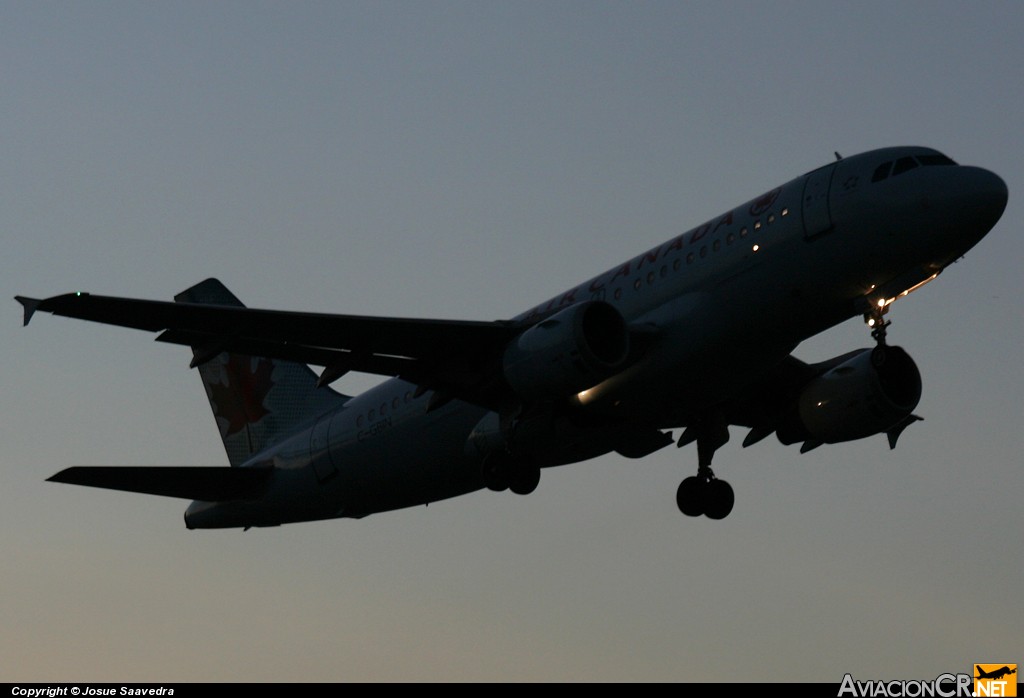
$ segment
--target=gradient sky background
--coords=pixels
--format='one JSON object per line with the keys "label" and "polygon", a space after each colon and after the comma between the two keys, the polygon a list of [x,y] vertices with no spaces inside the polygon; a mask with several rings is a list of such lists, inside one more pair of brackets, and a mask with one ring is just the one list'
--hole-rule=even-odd
{"label": "gradient sky background", "polygon": [[[431,506],[371,517],[240,532],[188,532],[180,518],[187,502],[45,483],[45,478],[70,464],[227,464],[188,349],[155,343],[144,333],[43,316],[22,330],[20,307],[11,299],[0,317],[3,468],[0,504],[0,681],[368,680],[682,680],[727,681],[929,678],[979,662],[1024,662],[1021,473],[1024,448],[1021,291],[1024,91],[1024,5],[1017,3],[539,3],[6,3],[0,4],[0,212],[2,285],[7,297],[73,291],[165,299],[207,276],[218,276],[249,305],[326,312],[479,319],[506,318],[834,157],[888,145],[924,144],[1001,174],[1011,190],[1008,211],[989,237],[931,286],[895,305],[890,340],[910,350],[924,374],[923,421],[908,430],[893,453],[882,436],[802,454],[771,439],[744,451],[740,429],[716,457],[716,470],[736,488],[737,506],[727,521],[687,520],[674,506],[675,488],[696,466],[696,449],[667,449],[639,462],[613,456],[548,471],[531,497],[483,492]],[[799,358],[819,360],[871,343],[866,327],[853,320],[797,348]],[[371,383],[347,377],[336,387],[352,393]]]}

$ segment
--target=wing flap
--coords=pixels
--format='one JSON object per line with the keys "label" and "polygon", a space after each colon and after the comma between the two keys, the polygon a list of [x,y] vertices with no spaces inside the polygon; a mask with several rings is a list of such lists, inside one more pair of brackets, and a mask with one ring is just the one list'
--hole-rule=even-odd
{"label": "wing flap", "polygon": [[302,345],[294,342],[275,342],[247,337],[215,335],[177,330],[167,330],[156,337],[156,341],[196,347],[209,347],[208,351],[197,354],[192,367],[202,364],[224,351],[235,353],[303,363],[326,367],[345,367],[345,371],[356,371],[378,375],[395,376],[410,374],[417,361],[412,358],[360,353],[341,349],[332,349]]}
{"label": "wing flap", "polygon": [[242,468],[187,466],[146,467],[142,466],[76,466],[65,469],[50,477],[47,481],[156,495],[213,502],[219,501],[253,499],[259,497],[265,490],[273,472],[271,468]]}

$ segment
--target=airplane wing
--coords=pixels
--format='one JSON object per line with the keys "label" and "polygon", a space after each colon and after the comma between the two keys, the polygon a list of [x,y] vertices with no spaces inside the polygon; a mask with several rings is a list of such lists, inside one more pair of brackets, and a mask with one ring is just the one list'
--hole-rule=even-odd
{"label": "airplane wing", "polygon": [[36,311],[160,333],[156,340],[194,347],[193,367],[210,360],[223,351],[295,361],[324,367],[321,382],[330,382],[350,370],[402,378],[417,384],[421,390],[430,389],[487,407],[496,405],[503,387],[495,370],[501,351],[525,326],[511,321],[488,322],[376,317],[255,309],[231,305],[156,301],[95,295],[80,292],[39,299],[16,296],[23,307],[26,326]]}

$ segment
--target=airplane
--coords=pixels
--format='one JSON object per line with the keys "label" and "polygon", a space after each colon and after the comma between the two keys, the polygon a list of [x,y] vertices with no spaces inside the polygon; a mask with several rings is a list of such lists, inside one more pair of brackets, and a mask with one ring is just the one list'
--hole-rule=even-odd
{"label": "airplane", "polygon": [[[902,431],[921,418],[913,413],[922,391],[921,375],[906,350],[886,343],[892,303],[934,279],[995,227],[1007,204],[1008,189],[1000,176],[979,167],[963,166],[930,147],[890,147],[832,161],[674,237],[505,321],[463,321],[339,315],[246,308],[220,281],[207,278],[166,302],[74,293],[39,299],[20,296],[26,326],[37,311],[159,333],[157,341],[191,346],[231,467],[75,466],[55,474],[50,481],[190,499],[184,518],[188,529],[266,526],[371,514],[426,504],[487,488],[524,495],[538,487],[541,470],[609,454],[639,459],[667,446],[697,444],[697,472],[680,482],[676,503],[685,516],[723,519],[734,509],[735,493],[711,468],[713,455],[729,438],[729,426],[746,427],[745,448],[774,433],[783,444],[801,444],[800,451],[884,433],[893,449]],[[868,323],[874,344],[818,363],[805,363],[791,354],[801,341],[858,315]],[[342,395],[329,385],[352,370],[390,378],[357,396]]]}
{"label": "airplane", "polygon": [[1008,665],[1004,665],[1004,666],[991,672],[987,672],[981,669],[979,664],[974,667],[979,674],[973,678],[982,679],[990,679],[997,680],[1009,675],[1017,673],[1016,667],[1011,669]]}

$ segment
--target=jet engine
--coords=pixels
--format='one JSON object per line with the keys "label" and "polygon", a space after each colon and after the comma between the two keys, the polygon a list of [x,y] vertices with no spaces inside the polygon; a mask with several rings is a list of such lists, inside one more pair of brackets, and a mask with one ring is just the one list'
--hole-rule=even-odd
{"label": "jet engine", "polygon": [[506,349],[503,356],[503,373],[508,384],[517,395],[526,400],[547,399],[571,395],[591,387],[621,370],[625,365],[630,349],[628,328],[621,314],[610,304],[600,301],[586,301],[567,308],[529,328],[515,339]]}
{"label": "jet engine", "polygon": [[892,429],[909,416],[920,400],[922,388],[920,373],[915,363],[902,348],[888,346],[865,350],[816,377],[800,393],[795,408],[777,431],[778,439],[785,445],[807,440],[822,443],[835,443],[859,439]]}

